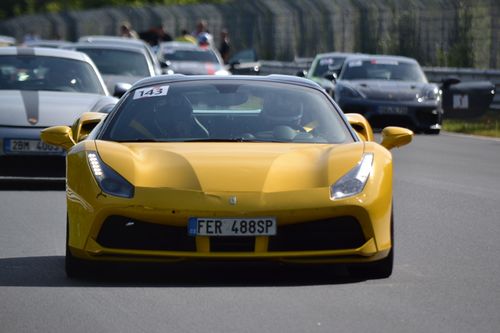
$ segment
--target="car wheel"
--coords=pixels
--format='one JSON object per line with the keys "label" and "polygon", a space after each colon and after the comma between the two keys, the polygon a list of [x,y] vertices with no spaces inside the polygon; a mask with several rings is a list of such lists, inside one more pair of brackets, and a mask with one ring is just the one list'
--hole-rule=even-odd
{"label": "car wheel", "polygon": [[438,135],[440,133],[440,129],[430,129],[423,131],[427,134]]}
{"label": "car wheel", "polygon": [[71,252],[69,248],[69,222],[68,220],[66,230],[66,240],[65,263],[65,271],[68,278],[77,278],[82,277],[89,273],[90,271],[89,263],[81,259],[74,257]]}
{"label": "car wheel", "polygon": [[349,267],[349,271],[352,276],[361,278],[374,279],[380,279],[387,278],[391,276],[393,270],[394,258],[394,250],[395,246],[394,239],[394,221],[393,214],[391,214],[391,234],[392,246],[388,256],[383,259],[373,262],[362,264],[354,264]]}

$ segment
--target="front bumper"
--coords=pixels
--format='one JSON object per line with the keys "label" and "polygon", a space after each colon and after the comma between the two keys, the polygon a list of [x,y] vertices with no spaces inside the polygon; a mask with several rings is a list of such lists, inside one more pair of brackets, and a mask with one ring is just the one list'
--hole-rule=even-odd
{"label": "front bumper", "polygon": [[419,131],[437,130],[441,129],[443,113],[441,103],[437,102],[396,101],[376,100],[371,100],[355,98],[341,98],[338,103],[344,113],[358,113],[363,115],[370,123],[373,128],[382,128],[388,126],[400,126]]}
{"label": "front bumper", "polygon": [[[190,191],[177,191],[170,196],[159,190],[147,190],[136,189],[136,197],[132,200],[105,197],[98,193],[92,197],[93,202],[86,201],[68,187],[69,248],[74,256],[88,260],[121,261],[160,261],[175,262],[187,260],[264,260],[303,263],[335,263],[376,261],[385,257],[391,248],[390,223],[391,193],[382,190],[377,197],[372,195],[373,190],[367,189],[361,196],[336,201],[329,200],[329,189],[316,189],[300,193],[275,193],[271,194],[253,193],[237,193],[240,202],[250,202],[244,207],[230,207],[227,203],[228,193],[194,193]],[[227,237],[187,236],[189,217],[208,217],[242,217],[275,216],[279,227],[276,236]]]}

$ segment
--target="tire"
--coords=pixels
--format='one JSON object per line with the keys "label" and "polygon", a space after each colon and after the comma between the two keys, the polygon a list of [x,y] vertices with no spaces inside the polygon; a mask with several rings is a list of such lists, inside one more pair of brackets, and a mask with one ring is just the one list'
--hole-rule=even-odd
{"label": "tire", "polygon": [[69,248],[69,221],[67,221],[66,234],[66,240],[65,263],[65,270],[67,278],[80,278],[88,275],[91,271],[90,263],[84,260],[74,257],[71,252]]}
{"label": "tire", "polygon": [[424,133],[432,135],[438,135],[440,133],[440,129],[427,129],[429,130],[425,130]]}
{"label": "tire", "polygon": [[349,267],[349,271],[352,276],[360,278],[373,279],[381,279],[390,277],[392,274],[394,262],[394,220],[392,212],[391,215],[391,240],[392,244],[391,249],[387,257],[377,261],[363,264],[354,264]]}

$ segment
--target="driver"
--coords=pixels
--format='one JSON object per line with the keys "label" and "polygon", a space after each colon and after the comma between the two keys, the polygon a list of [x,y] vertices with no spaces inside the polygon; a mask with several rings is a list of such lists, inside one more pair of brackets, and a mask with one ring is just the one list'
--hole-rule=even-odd
{"label": "driver", "polygon": [[153,115],[153,121],[163,137],[168,138],[204,138],[208,137],[208,132],[204,126],[194,117],[192,107],[188,100],[183,95],[170,95],[165,98],[159,99],[154,106]]}

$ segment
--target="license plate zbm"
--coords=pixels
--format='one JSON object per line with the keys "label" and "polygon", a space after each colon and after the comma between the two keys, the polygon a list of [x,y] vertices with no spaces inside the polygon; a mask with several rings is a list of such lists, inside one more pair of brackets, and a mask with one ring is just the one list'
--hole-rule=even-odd
{"label": "license plate zbm", "polygon": [[222,219],[210,218],[190,218],[188,226],[188,234],[192,236],[270,236],[276,234],[276,219],[273,217],[264,217],[260,218],[252,218],[246,219],[226,218]]}

